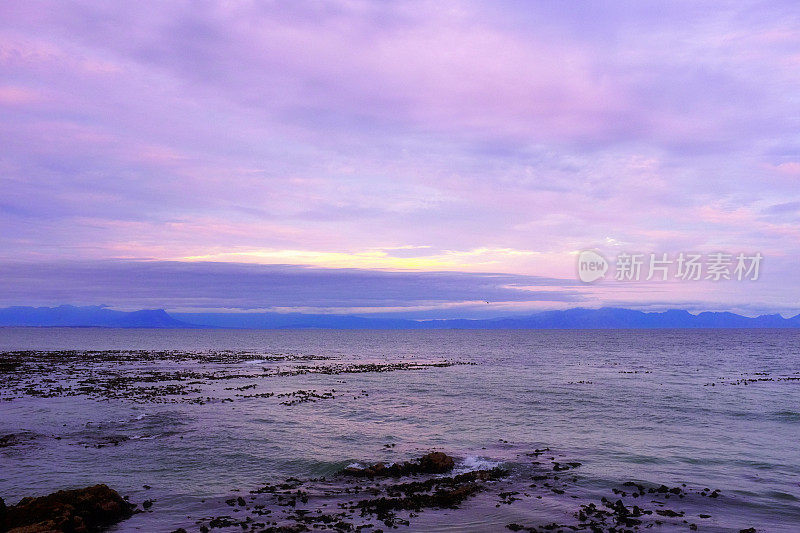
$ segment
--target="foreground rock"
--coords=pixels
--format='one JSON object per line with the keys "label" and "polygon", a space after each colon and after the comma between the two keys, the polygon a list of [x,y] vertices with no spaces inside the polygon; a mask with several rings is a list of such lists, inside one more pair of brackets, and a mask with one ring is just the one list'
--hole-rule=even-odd
{"label": "foreground rock", "polygon": [[454,458],[442,452],[432,452],[414,461],[409,461],[401,463],[394,463],[387,467],[384,463],[378,463],[365,468],[349,467],[344,469],[342,473],[347,476],[372,478],[375,477],[398,477],[417,474],[439,474],[448,472],[452,470],[454,466]]}
{"label": "foreground rock", "polygon": [[365,468],[347,468],[331,479],[321,478],[303,480],[291,476],[282,483],[268,484],[250,492],[250,496],[236,495],[224,501],[232,508],[232,514],[201,519],[195,522],[201,532],[211,532],[219,528],[241,528],[245,531],[292,533],[322,529],[344,532],[381,532],[410,524],[411,519],[428,510],[457,509],[479,493],[501,488],[510,472],[500,467],[454,474],[455,458],[441,452],[432,452],[416,459],[389,465],[377,463]]}
{"label": "foreground rock", "polygon": [[462,502],[477,493],[488,489],[485,482],[501,480],[510,473],[506,470],[498,467],[491,470],[478,470],[457,475],[453,477],[436,477],[423,481],[417,481],[392,485],[385,487],[385,496],[361,500],[356,505],[362,515],[373,514],[389,527],[395,527],[399,524],[408,525],[405,520],[398,520],[395,511],[413,511],[418,513],[427,508],[457,509]]}
{"label": "foreground rock", "polygon": [[28,533],[57,532],[80,533],[96,531],[130,517],[135,506],[127,502],[115,491],[102,484],[81,489],[61,491],[39,498],[24,498],[16,506],[6,507],[0,502],[0,531],[7,531],[11,533]]}

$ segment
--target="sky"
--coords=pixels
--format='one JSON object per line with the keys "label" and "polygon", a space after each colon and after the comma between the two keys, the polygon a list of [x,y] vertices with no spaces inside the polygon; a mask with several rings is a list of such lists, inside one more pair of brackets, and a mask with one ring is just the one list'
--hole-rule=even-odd
{"label": "sky", "polygon": [[[106,305],[121,309],[323,312],[425,317],[497,316],[571,307],[621,306],[642,309],[729,310],[745,314],[800,313],[800,7],[795,1],[642,1],[589,2],[523,1],[59,2],[6,0],[0,10],[0,305]],[[624,252],[676,256],[682,252],[764,255],[758,280],[614,280],[615,258]],[[577,281],[577,253],[593,248],[613,263],[607,279],[589,284]]]}

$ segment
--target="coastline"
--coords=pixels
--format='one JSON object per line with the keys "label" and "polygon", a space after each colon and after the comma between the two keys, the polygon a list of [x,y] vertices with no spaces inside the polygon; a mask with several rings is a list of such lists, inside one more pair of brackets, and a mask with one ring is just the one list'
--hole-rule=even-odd
{"label": "coastline", "polygon": [[[143,511],[111,527],[111,531],[221,530],[242,531],[242,526],[332,528],[339,523],[389,530],[378,514],[393,512],[400,530],[476,532],[503,529],[558,531],[593,523],[604,530],[636,519],[659,530],[733,532],[754,527],[761,531],[789,533],[799,517],[794,436],[800,417],[795,408],[800,378],[795,356],[799,341],[792,332],[582,331],[221,331],[81,330],[14,331],[0,338],[0,406],[0,494],[8,507],[24,498],[104,483]],[[449,472],[383,476],[378,471],[418,460],[434,450],[454,458]],[[350,467],[373,470],[371,475],[342,475]],[[307,522],[324,515],[335,522]],[[508,473],[493,477],[495,467]]]}

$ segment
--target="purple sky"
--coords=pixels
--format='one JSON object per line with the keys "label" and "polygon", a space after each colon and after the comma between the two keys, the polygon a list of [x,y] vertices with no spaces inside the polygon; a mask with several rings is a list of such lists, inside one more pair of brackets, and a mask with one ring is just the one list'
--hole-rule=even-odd
{"label": "purple sky", "polygon": [[[612,305],[657,309],[673,307],[796,314],[800,309],[800,6],[795,2],[492,2],[46,2],[9,0],[0,4],[0,247],[0,305],[107,304],[120,308],[159,307],[177,310],[230,308],[321,311],[505,314],[548,308]],[[759,281],[576,284],[575,252],[595,247],[611,259],[621,252],[761,252],[765,257]],[[263,288],[273,282],[283,287],[279,298]],[[389,294],[382,279],[401,287]]]}

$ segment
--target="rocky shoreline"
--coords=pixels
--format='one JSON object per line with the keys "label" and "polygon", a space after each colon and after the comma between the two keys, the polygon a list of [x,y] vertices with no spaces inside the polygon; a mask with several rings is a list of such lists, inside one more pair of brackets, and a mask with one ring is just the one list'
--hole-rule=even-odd
{"label": "rocky shoreline", "polygon": [[[337,362],[328,356],[268,353],[229,350],[193,352],[188,351],[84,350],[62,350],[58,351],[0,351],[0,373],[4,381],[0,394],[0,402],[31,398],[85,397],[100,400],[122,399],[139,404],[188,404],[231,403],[257,398],[276,398],[283,407],[334,399],[340,396],[357,398],[369,396],[366,391],[337,389],[276,391],[270,387],[285,377],[311,375],[337,376],[426,370],[476,364],[467,361],[440,360],[385,362]],[[173,364],[205,365],[202,370],[176,369]],[[128,365],[145,365],[132,372]],[[235,365],[249,364],[245,371]],[[157,365],[169,361],[168,369]]]}
{"label": "rocky shoreline", "polygon": [[[656,528],[662,531],[701,530],[754,532],[753,527],[721,528],[711,523],[744,501],[729,491],[649,482],[639,479],[611,478],[583,475],[582,463],[548,448],[532,449],[532,445],[511,445],[505,440],[486,453],[495,459],[468,463],[463,456],[407,446],[395,449],[394,435],[374,456],[371,448],[358,454],[374,458],[352,466],[321,460],[326,477],[302,479],[295,477],[257,487],[224,487],[213,494],[233,493],[204,500],[187,495],[172,509],[166,528],[207,532],[212,530],[285,532],[317,530],[377,532],[397,528],[420,531],[431,521],[454,531],[498,507],[507,512],[491,516],[491,529],[530,532],[623,532]],[[435,358],[390,362],[373,360],[346,362],[333,355],[236,351],[162,352],[136,351],[0,352],[0,373],[5,381],[0,394],[0,402],[73,397],[104,402],[124,401],[139,404],[206,405],[233,403],[229,409],[262,404],[267,412],[310,411],[312,403],[321,402],[321,409],[345,403],[370,404],[383,389],[349,379],[357,375],[370,379],[384,373],[406,374],[463,371],[474,362]],[[25,498],[14,506],[0,505],[0,532],[98,531],[140,512],[147,512],[129,523],[150,524],[165,512],[169,491],[132,492],[133,497],[144,499],[139,510],[104,484],[35,498]],[[117,423],[104,425],[90,421],[70,432],[21,430],[0,436],[0,452],[12,459],[30,449],[58,445],[124,451],[147,439],[161,438],[167,447],[185,437],[173,429],[184,423],[177,414],[136,410],[122,431]],[[376,462],[377,457],[392,458],[400,452],[396,461]],[[139,481],[158,486],[159,482],[146,478]],[[312,378],[298,383],[284,378]],[[196,506],[190,510],[181,507],[187,501]],[[299,476],[308,469],[289,470]]]}
{"label": "rocky shoreline", "polygon": [[[266,485],[224,500],[231,513],[197,519],[191,529],[204,533],[214,530],[231,530],[268,533],[293,533],[316,530],[378,533],[411,525],[424,511],[457,510],[479,495],[484,497],[483,505],[494,500],[494,506],[532,504],[537,500],[574,501],[571,520],[562,522],[495,524],[497,530],[532,533],[573,532],[601,533],[631,533],[659,526],[662,531],[699,531],[704,520],[711,518],[711,511],[697,513],[698,502],[707,502],[707,507],[726,499],[723,491],[629,481],[622,483],[597,501],[581,501],[576,492],[579,480],[574,471],[582,466],[580,462],[563,460],[546,447],[523,454],[529,468],[522,474],[501,466],[458,471],[459,459],[440,451],[433,451],[411,460],[388,464],[379,462],[366,466],[347,466],[330,478],[288,479],[281,483]],[[25,498],[13,507],[6,507],[0,499],[0,532],[23,533],[61,532],[82,533],[100,531],[140,512],[152,511],[153,501],[144,501],[142,511],[105,484],[64,491],[38,498]],[[756,533],[757,528],[740,528],[740,533]],[[691,500],[694,511],[689,511],[681,504]],[[172,533],[186,533],[187,524]]]}
{"label": "rocky shoreline", "polygon": [[103,484],[100,484],[80,489],[59,491],[49,495],[36,498],[28,497],[21,500],[17,505],[8,508],[0,498],[0,531],[12,533],[39,533],[50,532],[85,533],[102,530],[132,516],[137,506],[128,502],[114,490]]}
{"label": "rocky shoreline", "polygon": [[[233,527],[242,531],[290,533],[315,530],[348,531],[379,533],[406,526],[415,530],[414,521],[425,511],[460,509],[479,494],[495,507],[507,505],[534,505],[532,501],[557,499],[574,507],[568,522],[494,524],[495,530],[522,531],[530,533],[560,532],[615,533],[632,532],[658,527],[663,531],[695,531],[712,515],[705,512],[693,514],[680,506],[683,500],[692,500],[692,508],[703,502],[716,502],[726,499],[720,490],[700,489],[630,481],[622,483],[597,501],[581,501],[576,493],[579,477],[573,472],[581,466],[581,462],[559,460],[547,447],[524,454],[532,469],[521,475],[501,466],[455,473],[458,459],[439,451],[431,452],[413,460],[388,464],[382,463],[346,467],[330,479],[325,478],[304,480],[291,478],[277,485],[270,484],[252,491],[249,496],[232,498],[227,501],[233,513],[199,520],[194,524],[203,533],[220,528]],[[741,533],[756,533],[754,528],[742,528]],[[459,520],[454,519],[453,530],[457,532]]]}
{"label": "rocky shoreline", "polygon": [[[241,497],[232,498],[226,502],[238,511],[250,511],[262,520],[249,516],[241,520],[227,515],[198,521],[197,525],[202,533],[221,527],[238,527],[245,531],[292,533],[318,529],[338,531],[367,531],[374,533],[410,525],[409,519],[428,509],[457,509],[464,501],[478,493],[486,491],[492,483],[505,478],[509,472],[501,468],[483,469],[452,475],[456,462],[455,458],[442,452],[434,451],[413,460],[393,464],[377,463],[362,468],[353,466],[345,468],[331,479],[322,478],[305,480],[290,478],[278,485],[269,484],[252,491],[248,501]],[[314,498],[326,501],[314,507]]]}

